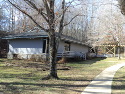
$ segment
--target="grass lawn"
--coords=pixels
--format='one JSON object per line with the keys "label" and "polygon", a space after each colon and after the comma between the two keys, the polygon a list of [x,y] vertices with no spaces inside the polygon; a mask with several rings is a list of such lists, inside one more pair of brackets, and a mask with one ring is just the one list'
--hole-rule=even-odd
{"label": "grass lawn", "polygon": [[[0,92],[4,92],[4,94],[81,94],[81,93],[88,84],[92,81],[94,77],[104,70],[104,69],[113,65],[119,63],[119,59],[118,61],[117,58],[106,58],[108,59],[100,58],[95,58],[97,59],[88,60],[80,62],[71,62],[66,64],[66,66],[70,66],[72,68],[69,70],[58,70],[58,75],[60,78],[60,80],[41,80],[41,78],[45,77],[48,73],[50,71],[43,71],[40,67],[42,66],[41,62],[35,62],[20,60],[14,60],[0,59]],[[124,75],[122,75],[120,76],[122,80],[120,81],[124,81],[123,79]],[[119,70],[124,72],[125,68],[121,69],[123,70]],[[119,78],[119,75],[118,76]],[[117,80],[117,77],[116,78]]]}
{"label": "grass lawn", "polygon": [[123,67],[117,71],[114,77],[112,85],[112,94],[125,94],[125,67]]}

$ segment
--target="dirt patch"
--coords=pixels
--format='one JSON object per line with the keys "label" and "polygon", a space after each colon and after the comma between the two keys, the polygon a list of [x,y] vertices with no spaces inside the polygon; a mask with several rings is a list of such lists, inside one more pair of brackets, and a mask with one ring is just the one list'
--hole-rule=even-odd
{"label": "dirt patch", "polygon": [[[49,70],[50,66],[50,63],[46,62],[46,63],[37,62],[33,62],[23,61],[20,60],[20,62],[6,62],[5,66],[12,66],[16,67],[29,68],[36,68],[36,69],[41,71],[45,71]],[[65,65],[67,64],[62,64],[64,63],[60,64],[57,64],[57,70],[69,70],[72,68],[70,67]]]}

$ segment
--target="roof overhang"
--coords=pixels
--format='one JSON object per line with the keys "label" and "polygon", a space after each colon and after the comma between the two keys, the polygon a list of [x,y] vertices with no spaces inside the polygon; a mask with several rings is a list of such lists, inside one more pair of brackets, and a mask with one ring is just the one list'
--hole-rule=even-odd
{"label": "roof overhang", "polygon": [[28,39],[30,39],[41,38],[49,37],[46,35],[43,35],[39,36],[17,36],[11,37],[7,36],[1,39],[8,39],[6,40],[17,39],[25,39],[23,38]]}
{"label": "roof overhang", "polygon": [[[31,33],[24,33],[20,34],[10,35],[3,37],[2,39],[10,40],[17,39],[30,39],[43,38],[47,38],[48,37],[47,33],[42,32],[40,33],[41,32],[37,33],[29,32]],[[64,35],[62,35],[61,38],[62,41],[65,41],[78,44],[81,45],[87,46],[88,48],[89,45],[72,37]]]}

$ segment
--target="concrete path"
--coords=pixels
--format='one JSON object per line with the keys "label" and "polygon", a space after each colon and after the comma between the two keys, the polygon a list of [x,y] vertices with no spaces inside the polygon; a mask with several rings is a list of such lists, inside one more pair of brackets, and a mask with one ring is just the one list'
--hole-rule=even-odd
{"label": "concrete path", "polygon": [[112,82],[114,75],[118,69],[124,66],[125,66],[125,63],[120,63],[122,64],[118,64],[113,66],[106,69],[101,73],[97,76],[95,78],[85,89],[81,94],[111,94],[111,88]]}

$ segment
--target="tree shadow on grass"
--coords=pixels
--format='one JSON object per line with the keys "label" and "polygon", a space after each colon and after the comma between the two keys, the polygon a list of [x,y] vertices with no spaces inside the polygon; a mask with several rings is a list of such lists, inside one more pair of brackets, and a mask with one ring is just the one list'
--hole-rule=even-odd
{"label": "tree shadow on grass", "polygon": [[63,87],[83,87],[87,85],[79,85],[65,84],[50,84],[36,83],[28,83],[14,82],[8,82],[10,83],[4,82],[0,82],[0,85],[28,85],[35,86],[48,87],[58,87],[56,86]]}
{"label": "tree shadow on grass", "polygon": [[6,62],[4,60],[0,60],[0,62]]}
{"label": "tree shadow on grass", "polygon": [[112,89],[117,90],[125,90],[125,85],[112,85]]}
{"label": "tree shadow on grass", "polygon": [[[1,92],[7,91],[5,92],[9,91],[15,94],[15,93],[18,94],[16,93],[20,94],[20,89],[24,90],[22,92],[26,90],[29,91],[33,91],[42,90],[39,88],[59,88],[65,90],[70,90],[76,92],[83,92],[80,90],[75,89],[81,87],[86,87],[86,85],[81,85],[67,84],[55,84],[57,83],[53,84],[49,84],[37,83],[38,84],[34,83],[28,83],[14,82],[6,83],[8,82],[0,82],[0,85],[4,86],[6,88]],[[22,87],[18,87],[18,85],[21,86],[19,85],[25,86],[29,86],[29,88]],[[34,86],[37,86],[35,88],[31,88]]]}
{"label": "tree shadow on grass", "polygon": [[89,80],[81,78],[61,78],[58,80],[69,81],[89,81],[89,82],[93,80]]}
{"label": "tree shadow on grass", "polygon": [[[34,83],[27,83],[13,82],[10,83],[2,82],[1,81],[0,85],[4,85],[7,89],[8,90],[12,92],[18,94],[16,93],[20,94],[20,91],[19,90],[23,88],[23,90],[26,91],[24,90],[31,91],[40,90],[40,88],[35,87],[37,88],[31,88],[33,89],[29,88],[22,87],[22,88],[20,87],[16,87],[18,85],[28,86],[26,85],[31,86],[38,86],[42,88],[42,87],[45,88],[43,87],[51,88],[49,87],[54,88],[58,88],[66,90],[70,90],[75,92],[79,92],[79,93],[83,91],[81,90],[79,90],[75,88],[82,87],[80,88],[85,87],[87,86],[85,85],[79,85],[65,84],[50,84],[36,83],[38,84]],[[119,90],[120,89],[125,90],[125,85],[119,86],[121,85],[116,85],[118,86],[112,86],[112,89],[118,89]],[[1,91],[0,92],[5,92],[3,91],[5,90]],[[16,86],[14,86],[15,84]]]}
{"label": "tree shadow on grass", "polygon": [[[125,80],[124,79],[125,79],[125,76],[119,77],[118,78],[114,78],[113,81],[115,81],[116,83],[123,83],[121,85],[112,85],[112,89],[114,89],[114,90],[125,90]],[[124,83],[124,84],[123,84]]]}
{"label": "tree shadow on grass", "polygon": [[106,59],[105,57],[103,58],[94,58],[89,60],[83,61],[75,61],[74,59],[71,61],[67,63],[78,64],[92,64],[98,62],[96,61],[100,61]]}

